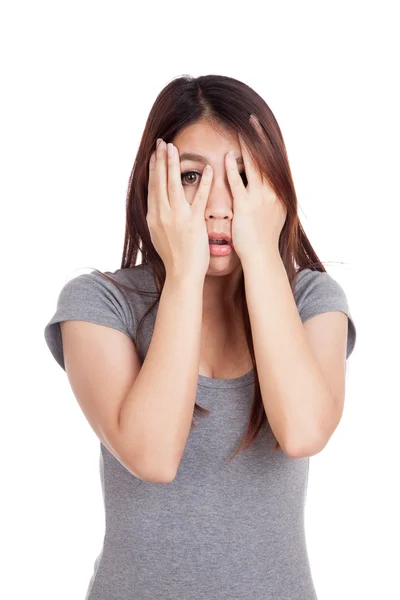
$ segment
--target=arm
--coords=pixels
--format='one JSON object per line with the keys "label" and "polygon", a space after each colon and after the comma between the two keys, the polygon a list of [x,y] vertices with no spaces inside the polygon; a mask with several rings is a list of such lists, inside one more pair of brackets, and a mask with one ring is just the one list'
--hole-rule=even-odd
{"label": "arm", "polygon": [[294,457],[309,456],[321,450],[324,444],[321,440],[326,439],[325,432],[332,431],[336,417],[335,400],[308,341],[292,292],[284,265],[278,251],[272,251],[266,256],[264,252],[254,254],[250,260],[243,264],[245,279],[246,296],[251,324],[259,381],[263,401],[270,425],[279,444],[287,454]]}
{"label": "arm", "polygon": [[155,325],[151,342],[145,359],[138,375],[122,405],[119,416],[119,429],[125,445],[131,452],[137,463],[146,463],[148,472],[159,473],[163,481],[173,481],[189,435],[193,415],[197,389],[201,339],[203,292],[204,281],[173,278],[167,275],[161,296]]}

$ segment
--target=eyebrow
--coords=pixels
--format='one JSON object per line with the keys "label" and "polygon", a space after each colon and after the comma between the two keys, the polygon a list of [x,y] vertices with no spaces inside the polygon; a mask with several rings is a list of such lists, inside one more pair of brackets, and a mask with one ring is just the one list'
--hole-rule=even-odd
{"label": "eyebrow", "polygon": [[[210,161],[205,157],[196,153],[184,152],[180,157],[180,162],[185,161],[183,160],[188,160],[201,163],[204,164],[210,163]],[[235,159],[238,165],[244,165],[244,162],[242,156],[239,157]]]}

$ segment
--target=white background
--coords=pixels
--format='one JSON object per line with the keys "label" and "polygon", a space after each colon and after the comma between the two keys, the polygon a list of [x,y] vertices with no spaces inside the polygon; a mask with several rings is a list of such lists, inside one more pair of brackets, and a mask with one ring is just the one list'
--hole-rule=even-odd
{"label": "white background", "polygon": [[343,285],[357,329],[357,345],[348,363],[345,410],[340,425],[323,452],[311,458],[306,513],[307,540],[311,567],[319,600],[400,599],[399,569],[399,493],[395,491],[399,474],[398,296],[399,114],[399,21],[395,17],[396,2],[192,2],[80,2],[4,2],[0,14],[1,73],[2,327],[2,502],[1,545],[4,552],[0,595],[8,600],[36,597],[46,600],[83,599],[104,535],[104,517],[99,474],[99,443],[75,400],[65,374],[52,357],[44,341],[44,327],[55,311],[58,292],[68,279],[92,268],[113,271],[120,267],[125,226],[125,195],[129,176],[147,116],[158,93],[170,80],[181,75],[221,74],[236,77],[254,88],[267,102],[279,122],[286,144],[300,206],[300,217],[309,239],[330,273]]}

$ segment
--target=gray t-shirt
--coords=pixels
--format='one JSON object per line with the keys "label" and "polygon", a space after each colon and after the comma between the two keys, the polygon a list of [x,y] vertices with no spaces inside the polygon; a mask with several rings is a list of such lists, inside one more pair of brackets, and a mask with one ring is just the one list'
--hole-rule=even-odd
{"label": "gray t-shirt", "polygon": [[[105,537],[101,550],[95,561],[85,600],[316,600],[316,596],[305,541],[304,512],[308,480],[309,458],[293,459],[280,450],[273,453],[276,440],[267,421],[250,449],[240,451],[232,462],[228,463],[247,426],[254,390],[254,374],[252,370],[241,377],[227,380],[198,376],[197,403],[212,412],[196,422],[198,427],[191,429],[175,480],[168,484],[151,483],[135,478],[100,442],[100,474],[106,517]],[[59,323],[64,320],[83,320],[105,325],[126,333],[135,342],[136,324],[157,296],[125,295],[112,283],[93,272],[75,277],[66,283],[59,294],[56,312],[45,328],[45,340],[56,361],[65,369]],[[327,273],[307,269],[298,274],[295,299],[302,323],[317,314],[329,311],[341,311],[348,315],[347,359],[355,346],[356,331],[342,286]],[[149,266],[140,265],[105,273],[122,283],[156,291]],[[148,350],[158,308],[158,303],[145,319],[137,350],[142,363]]]}

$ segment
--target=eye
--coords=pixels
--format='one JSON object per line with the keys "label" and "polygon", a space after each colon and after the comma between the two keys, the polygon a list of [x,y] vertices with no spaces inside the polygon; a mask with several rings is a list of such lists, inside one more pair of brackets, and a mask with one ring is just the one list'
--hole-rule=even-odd
{"label": "eye", "polygon": [[181,179],[182,185],[186,186],[189,185],[189,186],[193,184],[193,181],[189,183],[185,182],[184,179],[187,175],[192,175],[192,174],[201,176],[201,173],[200,173],[196,171],[186,171],[181,174]]}
{"label": "eye", "polygon": [[[201,174],[197,171],[191,170],[192,171],[188,171],[181,173],[181,181],[184,186],[192,185],[197,182],[192,181],[189,183],[186,181],[184,181],[184,178],[189,175],[198,175],[200,178]],[[244,171],[238,174],[242,177],[242,178],[244,186],[247,187],[248,183],[247,176],[246,178],[246,174]]]}

